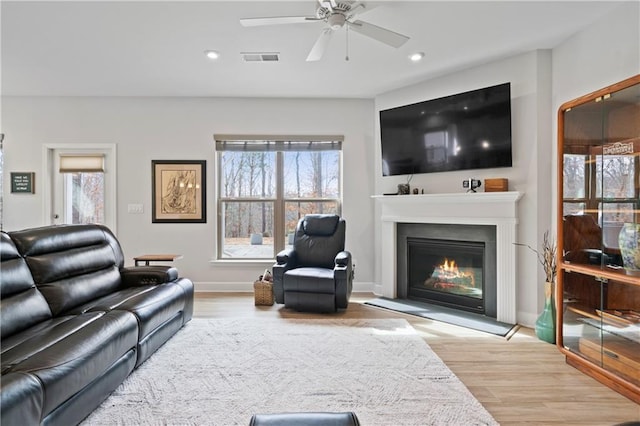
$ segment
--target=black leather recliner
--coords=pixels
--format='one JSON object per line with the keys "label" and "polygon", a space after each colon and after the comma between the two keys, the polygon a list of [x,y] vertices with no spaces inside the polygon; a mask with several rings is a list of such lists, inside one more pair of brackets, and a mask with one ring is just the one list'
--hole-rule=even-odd
{"label": "black leather recliner", "polygon": [[293,249],[284,250],[277,254],[276,263],[273,267],[274,293],[276,303],[284,304],[288,308],[300,311],[331,312],[347,308],[352,289],[353,273],[351,252],[345,251],[345,220],[336,215],[326,215],[315,214],[307,215],[298,222],[294,236]]}

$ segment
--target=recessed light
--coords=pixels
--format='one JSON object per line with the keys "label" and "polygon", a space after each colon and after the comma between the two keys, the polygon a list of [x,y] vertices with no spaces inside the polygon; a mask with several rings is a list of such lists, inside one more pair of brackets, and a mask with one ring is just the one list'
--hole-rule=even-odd
{"label": "recessed light", "polygon": [[413,54],[409,55],[409,59],[413,62],[418,62],[422,60],[424,58],[425,54],[422,52],[417,52],[415,53],[411,53]]}
{"label": "recessed light", "polygon": [[219,58],[220,56],[219,52],[212,50],[207,50],[203,53],[210,59],[214,60]]}

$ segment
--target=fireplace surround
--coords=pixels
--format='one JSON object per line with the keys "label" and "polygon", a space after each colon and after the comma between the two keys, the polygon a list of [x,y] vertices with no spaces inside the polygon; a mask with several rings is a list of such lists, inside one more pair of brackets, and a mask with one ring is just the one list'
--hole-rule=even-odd
{"label": "fireplace surround", "polygon": [[517,203],[524,194],[516,191],[505,192],[440,194],[427,194],[374,196],[379,231],[377,236],[379,275],[379,280],[373,289],[376,294],[393,299],[399,298],[397,287],[398,270],[397,259],[397,224],[404,223],[466,225],[487,225],[495,227],[496,255],[496,313],[495,318],[499,321],[512,324],[516,324],[516,247],[513,243],[517,241]]}
{"label": "fireplace surround", "polygon": [[496,319],[496,227],[492,225],[397,223],[397,296],[401,299],[407,299],[436,304],[485,315]]}

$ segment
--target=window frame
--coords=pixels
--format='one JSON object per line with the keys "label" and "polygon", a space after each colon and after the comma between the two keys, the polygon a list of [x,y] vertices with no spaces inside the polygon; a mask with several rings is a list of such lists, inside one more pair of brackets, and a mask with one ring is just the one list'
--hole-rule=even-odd
{"label": "window frame", "polygon": [[[257,135],[214,135],[215,147],[216,177],[216,206],[218,211],[216,229],[216,261],[225,262],[252,261],[273,261],[278,253],[284,249],[287,244],[286,240],[285,207],[287,203],[316,203],[324,202],[335,203],[337,214],[341,215],[343,191],[342,185],[343,179],[343,161],[342,144],[344,137],[340,135],[301,135],[279,136]],[[222,197],[223,171],[222,156],[225,151],[234,151],[218,148],[226,142],[244,142],[258,145],[263,144],[268,147],[263,151],[275,153],[275,197]],[[224,205],[228,202],[250,203],[255,202],[268,202],[273,203],[273,257],[269,258],[261,257],[223,257],[223,252],[225,236],[224,221]],[[325,150],[336,151],[340,154],[338,168],[339,173],[337,186],[338,190],[338,197],[284,197],[284,157],[286,152],[316,152]],[[328,143],[337,144],[338,148],[328,149],[283,149],[282,144],[308,143],[312,146],[313,142],[326,144]],[[269,143],[274,144],[274,148],[268,148]]]}

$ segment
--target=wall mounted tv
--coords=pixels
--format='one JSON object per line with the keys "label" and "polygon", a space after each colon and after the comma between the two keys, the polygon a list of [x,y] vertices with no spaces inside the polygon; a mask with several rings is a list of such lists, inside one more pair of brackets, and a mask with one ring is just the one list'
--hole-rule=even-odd
{"label": "wall mounted tv", "polygon": [[380,125],[383,175],[387,176],[474,169],[512,167],[511,111],[510,82],[498,85],[408,105],[380,111]]}

